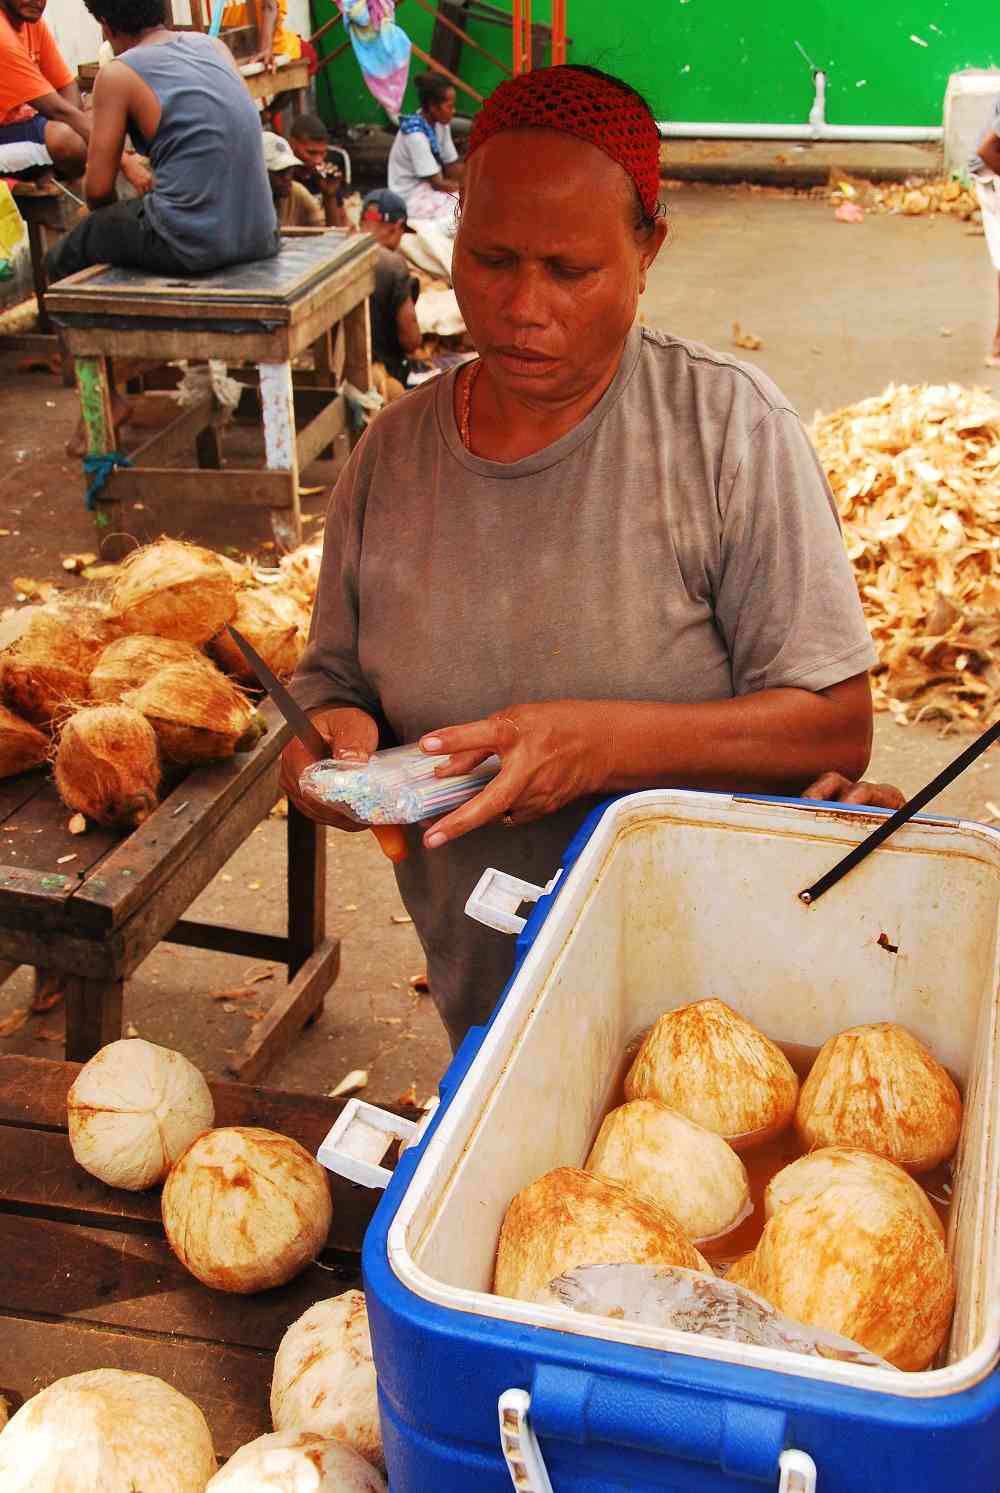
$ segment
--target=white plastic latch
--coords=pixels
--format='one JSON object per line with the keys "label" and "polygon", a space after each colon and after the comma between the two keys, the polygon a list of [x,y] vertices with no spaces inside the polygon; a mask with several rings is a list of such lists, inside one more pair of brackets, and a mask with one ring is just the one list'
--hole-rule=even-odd
{"label": "white plastic latch", "polygon": [[809,1454],[793,1449],[786,1449],[779,1456],[779,1484],[778,1493],[816,1493],[818,1476],[816,1464]]}
{"label": "white plastic latch", "polygon": [[522,1389],[509,1389],[499,1397],[498,1407],[501,1449],[515,1489],[520,1493],[553,1493],[552,1486],[537,1439],[529,1422],[530,1394]]}
{"label": "white plastic latch", "polygon": [[465,913],[475,920],[498,931],[518,935],[525,927],[526,919],[516,914],[520,903],[534,902],[553,889],[561,873],[560,871],[544,888],[489,867],[483,873],[465,905]]}
{"label": "white plastic latch", "polygon": [[316,1157],[324,1167],[352,1181],[373,1189],[385,1189],[393,1173],[380,1164],[395,1140],[403,1143],[401,1149],[413,1144],[421,1138],[439,1102],[436,1097],[429,1105],[423,1117],[417,1122],[410,1121],[353,1097],[347,1101],[343,1111],[318,1148]]}

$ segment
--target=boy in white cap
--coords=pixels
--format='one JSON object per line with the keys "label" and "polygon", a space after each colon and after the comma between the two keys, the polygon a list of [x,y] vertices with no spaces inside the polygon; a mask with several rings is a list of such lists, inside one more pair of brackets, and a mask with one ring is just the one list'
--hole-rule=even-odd
{"label": "boy in white cap", "polygon": [[325,227],[325,217],[322,207],[302,183],[295,179],[295,172],[300,162],[285,139],[273,132],[263,132],[264,158],[279,226],[283,228],[296,227]]}

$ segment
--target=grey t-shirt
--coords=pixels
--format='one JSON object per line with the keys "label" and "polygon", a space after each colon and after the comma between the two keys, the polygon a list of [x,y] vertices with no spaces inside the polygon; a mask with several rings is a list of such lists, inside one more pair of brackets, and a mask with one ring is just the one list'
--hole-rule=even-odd
{"label": "grey t-shirt", "polygon": [[[381,413],[342,472],[331,502],[311,641],[292,685],[306,708],[335,703],[360,706],[381,720],[384,745],[413,741],[432,728],[475,720],[516,703],[569,697],[697,703],[785,685],[818,691],[864,671],[875,661],[830,492],[802,425],[774,385],[755,369],[697,344],[637,327],[629,334],[618,373],[598,405],[578,426],[550,446],[513,464],[495,463],[466,452],[455,424],[452,374],[423,386]],[[469,921],[463,906],[485,866],[493,866],[541,884],[555,873],[566,845],[595,802],[586,799],[521,829],[488,826],[434,851],[424,851],[416,826],[410,832],[411,857],[397,869],[399,887],[427,954],[431,989],[453,1043],[490,1012],[513,968],[513,940]]]}

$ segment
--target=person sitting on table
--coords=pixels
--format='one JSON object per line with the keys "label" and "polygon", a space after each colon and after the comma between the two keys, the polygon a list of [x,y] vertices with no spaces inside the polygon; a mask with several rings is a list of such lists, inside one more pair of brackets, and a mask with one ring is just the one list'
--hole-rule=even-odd
{"label": "person sitting on table", "polygon": [[409,366],[407,357],[419,348],[423,339],[414,309],[419,287],[399,249],[401,238],[408,229],[406,205],[401,198],[385,188],[367,193],[362,206],[361,229],[374,237],[379,246],[375,270],[375,290],[369,301],[373,361],[383,364],[390,379],[398,382],[399,389],[390,388],[391,396],[397,397],[404,392]]}
{"label": "person sitting on table", "polygon": [[267,169],[271,193],[280,228],[298,227],[323,228],[325,224],[323,209],[306,187],[296,179],[297,159],[286,140],[272,132],[265,131],[263,135],[265,164]]}
{"label": "person sitting on table", "polygon": [[[0,154],[5,146],[27,144],[39,147],[35,160],[26,162],[24,169],[37,165],[54,165],[59,175],[71,179],[83,174],[92,120],[82,107],[78,86],[43,18],[47,0],[0,0]],[[150,181],[134,150],[121,155],[120,168],[137,189],[144,190]]]}
{"label": "person sitting on table", "polygon": [[[164,25],[164,0],[86,0],[116,56],[100,70],[94,84],[91,136],[84,190],[90,213],[49,251],[47,266],[50,283],[99,262],[173,275],[208,272],[231,264],[274,257],[281,245],[266,172],[257,111],[226,47],[215,38],[196,32],[173,32]],[[126,133],[149,158],[155,182],[148,195],[128,201],[116,200],[115,179]]]}
{"label": "person sitting on table", "polygon": [[295,178],[311,195],[321,200],[326,226],[346,227],[349,223],[343,204],[344,177],[340,167],[328,159],[329,134],[324,123],[316,115],[302,114],[292,122],[289,132],[288,142],[298,162]]}
{"label": "person sitting on table", "polygon": [[[245,62],[262,63],[267,71],[276,72],[278,57],[297,61],[302,55],[301,37],[286,25],[287,15],[287,0],[255,0],[254,6],[258,48]],[[220,26],[225,29],[245,27],[250,24],[248,6],[240,0],[240,3],[229,4],[224,9]]]}
{"label": "person sitting on table", "polygon": [[465,167],[459,160],[450,127],[456,104],[456,90],[441,74],[430,72],[416,77],[415,82],[421,106],[419,113],[401,115],[397,134],[390,151],[388,163],[388,188],[405,200],[409,217],[414,220],[433,220],[445,225],[454,225],[457,199]]}
{"label": "person sitting on table", "polygon": [[[501,771],[467,803],[432,823],[378,829],[427,958],[430,990],[455,1047],[471,1025],[487,1020],[514,968],[514,941],[465,917],[464,904],[486,866],[545,885],[584,819],[608,794],[662,786],[793,794],[831,771],[854,784],[869,761],[873,722],[868,670],[876,660],[829,488],[798,415],[758,367],[636,321],[639,297],[668,233],[658,202],[660,142],[654,115],[635,89],[592,68],[560,64],[503,82],[481,109],[472,128],[454,258],[454,288],[478,359],[413,390],[373,421],[340,476],[331,499],[309,644],[290,688],[337,756],[366,756],[380,746],[416,742],[463,774],[495,752]],[[296,742],[284,749],[283,785],[300,810],[346,831],[355,823],[303,800],[297,786],[309,754]]]}

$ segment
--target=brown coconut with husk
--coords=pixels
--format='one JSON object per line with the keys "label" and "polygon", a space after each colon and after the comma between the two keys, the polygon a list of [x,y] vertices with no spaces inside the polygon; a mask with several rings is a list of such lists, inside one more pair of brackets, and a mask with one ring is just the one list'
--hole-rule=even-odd
{"label": "brown coconut with husk", "polygon": [[120,631],[98,603],[74,598],[62,600],[34,610],[20,633],[0,659],[0,697],[13,712],[43,730],[51,730],[88,699],[88,675],[101,652]]}
{"label": "brown coconut with husk", "polygon": [[180,640],[141,635],[127,635],[108,645],[101,654],[89,678],[90,698],[96,703],[107,704],[120,702],[126,693],[139,689],[162,667],[176,663],[205,663],[204,655],[191,644]]}
{"label": "brown coconut with husk", "polygon": [[[277,594],[266,588],[240,591],[233,624],[263,659],[273,673],[280,677],[289,677],[294,670],[305,645],[308,619],[292,596]],[[209,644],[212,655],[226,671],[244,683],[256,684],[256,677],[239,648],[227,632],[223,631]]]}
{"label": "brown coconut with husk", "polygon": [[124,561],[112,586],[111,609],[127,632],[182,640],[198,646],[215,636],[235,615],[237,590],[235,579],[221,557],[210,550],[171,539],[163,539],[132,552]]}
{"label": "brown coconut with husk", "polygon": [[156,807],[160,775],[160,763],[156,735],[140,712],[121,706],[89,706],[72,715],[61,732],[54,768],[56,786],[65,805],[104,826],[133,829],[144,821]]}
{"label": "brown coconut with husk", "polygon": [[253,737],[255,713],[245,694],[207,659],[200,658],[194,662],[170,664],[162,668],[139,689],[126,695],[123,703],[140,712],[154,728],[164,759],[182,766],[189,766],[232,756],[237,748]]}
{"label": "brown coconut with husk", "polygon": [[48,758],[50,743],[44,733],[0,704],[0,779],[16,775],[44,765]]}

